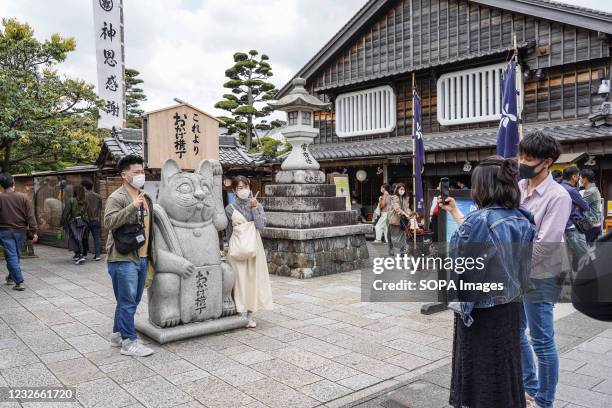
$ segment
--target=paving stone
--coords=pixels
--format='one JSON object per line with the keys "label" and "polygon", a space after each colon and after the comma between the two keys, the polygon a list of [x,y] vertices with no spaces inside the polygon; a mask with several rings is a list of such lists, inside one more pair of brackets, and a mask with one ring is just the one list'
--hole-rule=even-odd
{"label": "paving stone", "polygon": [[13,367],[31,364],[39,361],[38,357],[24,345],[6,350],[0,351],[0,369],[8,368]]}
{"label": "paving stone", "polygon": [[43,354],[70,349],[73,348],[54,332],[48,329],[44,330],[20,333],[19,336],[23,341],[34,353]]}
{"label": "paving stone", "polygon": [[273,379],[295,388],[299,387],[321,380],[322,378],[308,371],[302,369],[294,365],[278,359],[271,360],[262,362],[251,365],[252,368]]}
{"label": "paving stone", "polygon": [[0,374],[5,378],[9,386],[20,387],[33,387],[42,386],[61,385],[60,381],[48,370],[46,366],[41,363],[35,363],[33,364],[23,365],[16,367],[8,368],[0,370]]}
{"label": "paving stone", "polygon": [[274,326],[272,327],[257,331],[266,336],[274,338],[280,340],[284,342],[289,342],[297,340],[306,337],[305,335],[299,332],[282,327],[278,326]]}
{"label": "paving stone", "polygon": [[[612,380],[610,379],[606,379],[597,385],[592,388],[592,391],[594,391],[607,394],[612,396]],[[611,401],[612,403],[612,398]]]}
{"label": "paving stone", "polygon": [[10,349],[22,347],[26,347],[26,345],[17,337],[8,337],[0,339],[0,350]]}
{"label": "paving stone", "polygon": [[285,347],[287,344],[281,341],[265,336],[258,338],[249,338],[241,340],[240,341],[245,344],[257,350],[267,352]]}
{"label": "paving stone", "polygon": [[88,360],[84,358],[78,358],[76,359],[66,360],[49,363],[48,367],[58,379],[67,385],[73,385],[81,382],[85,382],[102,378],[104,377],[104,373],[102,372]]}
{"label": "paving stone", "polygon": [[233,386],[238,386],[242,385],[265,378],[266,376],[261,373],[257,371],[252,369],[245,365],[235,365],[213,371],[210,373]]}
{"label": "paving stone", "polygon": [[218,352],[226,356],[230,356],[244,353],[255,350],[252,347],[242,344],[239,345],[230,347],[220,350]]}
{"label": "paving stone", "polygon": [[327,402],[344,396],[352,392],[352,390],[346,387],[337,384],[328,380],[324,380],[307,385],[297,390],[321,402]]}
{"label": "paving stone", "polygon": [[112,347],[109,344],[106,349],[84,354],[84,358],[85,357],[98,366],[110,364],[119,361],[127,360],[131,359],[131,357],[120,354],[120,349]]}
{"label": "paving stone", "polygon": [[383,381],[382,379],[373,376],[365,373],[361,373],[356,375],[337,381],[338,384],[356,391],[373,385]]}
{"label": "paving stone", "polygon": [[123,407],[137,403],[136,399],[111,380],[107,378],[81,383],[76,385],[76,393],[78,401],[86,408],[100,407],[102,400],[105,407]]}
{"label": "paving stone", "polygon": [[612,338],[600,337],[599,336],[590,340],[579,345],[577,349],[599,354],[603,354],[607,353],[612,350]]}
{"label": "paving stone", "polygon": [[220,369],[228,367],[232,365],[238,365],[237,361],[229,357],[227,357],[217,352],[210,350],[203,350],[201,352],[186,358],[189,361],[200,368],[210,372]]}
{"label": "paving stone", "polygon": [[167,377],[178,374],[194,370],[198,368],[186,360],[182,359],[170,361],[150,361],[149,357],[145,358],[139,359],[139,362],[159,374],[163,377]]}
{"label": "paving stone", "polygon": [[67,349],[69,350],[64,350],[46,354],[39,355],[40,359],[47,364],[60,361],[70,360],[72,359],[81,358],[82,356],[79,352],[74,349]]}
{"label": "paving stone", "polygon": [[[294,407],[307,408],[319,405],[318,401],[273,379],[270,378],[250,383],[239,387],[242,391],[268,406],[274,408],[281,408]],[[277,397],[282,395],[282,398]]]}
{"label": "paving stone", "polygon": [[205,378],[209,377],[211,374],[201,369],[197,368],[196,369],[180,373],[173,374],[166,377],[165,378],[173,384],[176,385],[180,385],[185,384]]}
{"label": "paving stone", "polygon": [[563,384],[559,384],[557,387],[557,391],[556,395],[559,399],[582,406],[586,406],[592,408],[610,408],[610,399],[609,395],[576,387]]}
{"label": "paving stone", "polygon": [[160,408],[164,408],[188,402],[192,399],[189,395],[185,393],[171,383],[159,376],[146,378],[122,385],[125,390],[126,390],[146,407]]}
{"label": "paving stone", "polygon": [[270,352],[273,356],[287,362],[306,370],[310,370],[327,364],[331,361],[318,355],[296,347],[288,347],[276,350]]}
{"label": "paving stone", "polygon": [[74,337],[83,335],[92,334],[92,330],[88,327],[78,322],[69,322],[71,323],[57,324],[51,325],[50,328],[56,332],[60,337],[67,338]]}
{"label": "paving stone", "polygon": [[351,353],[346,355],[335,358],[334,361],[348,366],[363,372],[382,379],[388,379],[407,372],[404,368],[374,359],[358,353]]}
{"label": "paving stone", "polygon": [[154,371],[142,364],[139,359],[133,358],[117,362],[107,365],[100,366],[100,370],[117,383],[122,384],[136,381],[142,379],[152,377],[156,375]]}
{"label": "paving stone", "polygon": [[559,375],[559,383],[560,383],[586,389],[590,389],[604,381],[603,374],[601,376],[597,376],[580,374],[576,372],[571,372],[563,370],[560,370]]}
{"label": "paving stone", "polygon": [[343,379],[360,374],[360,372],[352,368],[346,366],[342,364],[332,361],[325,365],[309,370],[313,373],[332,381],[336,382]]}
{"label": "paving stone", "polygon": [[350,349],[331,344],[322,340],[316,338],[310,337],[306,337],[289,343],[292,345],[327,358],[332,358],[347,354],[352,351]]}
{"label": "paving stone", "polygon": [[406,369],[410,371],[415,369],[426,365],[431,363],[433,361],[411,354],[405,353],[401,353],[384,360],[386,362]]}
{"label": "paving stone", "polygon": [[240,407],[256,401],[254,399],[237,388],[233,387],[221,380],[211,376],[197,381],[186,384],[180,386],[181,390],[188,394],[209,408],[227,408]]}
{"label": "paving stone", "polygon": [[80,352],[84,354],[96,351],[105,350],[109,348],[109,340],[102,337],[97,334],[90,334],[68,338],[65,340],[69,343]]}
{"label": "paving stone", "polygon": [[412,342],[405,339],[398,339],[392,340],[384,343],[384,345],[389,347],[406,353],[413,354],[420,357],[433,361],[438,360],[447,356],[451,353],[423,345]]}
{"label": "paving stone", "polygon": [[233,359],[242,364],[246,365],[250,365],[264,361],[271,360],[274,358],[271,354],[263,352],[258,350],[246,352],[230,356]]}

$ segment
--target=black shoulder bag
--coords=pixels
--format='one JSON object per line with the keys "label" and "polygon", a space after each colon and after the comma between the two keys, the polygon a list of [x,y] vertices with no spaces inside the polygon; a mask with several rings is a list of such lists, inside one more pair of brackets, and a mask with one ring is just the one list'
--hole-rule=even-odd
{"label": "black shoulder bag", "polygon": [[134,224],[125,224],[113,230],[113,237],[116,250],[121,254],[128,254],[136,251],[144,245],[146,240],[144,221],[144,210],[142,206],[139,209],[139,222]]}

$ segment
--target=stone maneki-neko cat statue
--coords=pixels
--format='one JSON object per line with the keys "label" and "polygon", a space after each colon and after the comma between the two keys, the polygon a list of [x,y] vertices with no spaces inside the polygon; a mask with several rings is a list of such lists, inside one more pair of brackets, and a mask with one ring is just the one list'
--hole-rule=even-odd
{"label": "stone maneki-neko cat statue", "polygon": [[177,163],[172,159],[164,161],[161,171],[161,180],[157,201],[154,208],[154,233],[157,248],[154,260],[154,275],[152,285],[148,290],[150,322],[162,329],[236,314],[232,293],[235,280],[231,267],[221,259],[218,232],[226,227],[228,221],[224,211],[222,196],[222,168],[217,160],[205,160],[200,162],[195,172],[182,172]]}

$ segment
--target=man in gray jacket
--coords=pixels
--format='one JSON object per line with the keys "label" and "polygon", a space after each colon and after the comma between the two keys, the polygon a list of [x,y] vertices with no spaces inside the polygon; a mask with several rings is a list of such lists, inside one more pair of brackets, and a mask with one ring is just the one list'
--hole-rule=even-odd
{"label": "man in gray jacket", "polygon": [[[111,277],[117,305],[115,311],[113,333],[110,341],[112,347],[121,347],[121,354],[142,357],[152,354],[153,350],[142,345],[136,335],[134,320],[137,307],[142,297],[146,278],[154,247],[154,241],[152,232],[153,210],[153,202],[142,189],[145,182],[145,176],[142,157],[129,155],[119,160],[118,169],[123,180],[123,185],[109,196],[106,203],[104,218],[104,223],[109,232],[107,242],[107,259],[108,271]],[[127,224],[137,224],[142,216],[144,219],[145,241],[144,245],[130,253],[122,254],[116,248],[113,236],[113,231]]]}

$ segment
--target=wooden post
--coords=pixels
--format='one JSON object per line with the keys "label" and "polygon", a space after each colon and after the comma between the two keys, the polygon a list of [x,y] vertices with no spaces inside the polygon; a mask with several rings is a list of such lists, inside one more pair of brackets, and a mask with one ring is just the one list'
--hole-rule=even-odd
{"label": "wooden post", "polygon": [[514,53],[513,58],[516,64],[515,73],[515,87],[518,92],[516,96],[517,100],[517,111],[518,125],[519,141],[522,140],[523,132],[522,107],[522,101],[524,89],[521,85],[522,85],[522,70],[519,63],[518,58],[518,48],[517,44],[516,33],[513,33],[513,43]]}
{"label": "wooden post", "polygon": [[414,93],[416,88],[415,77],[415,73],[413,70],[412,75],[412,157],[413,179],[413,206],[415,221],[415,227],[413,230],[413,246],[416,250],[417,234],[417,228],[418,224],[416,220],[416,212],[417,208],[416,199],[416,163],[415,159],[416,147],[415,133],[416,129],[415,114]]}

